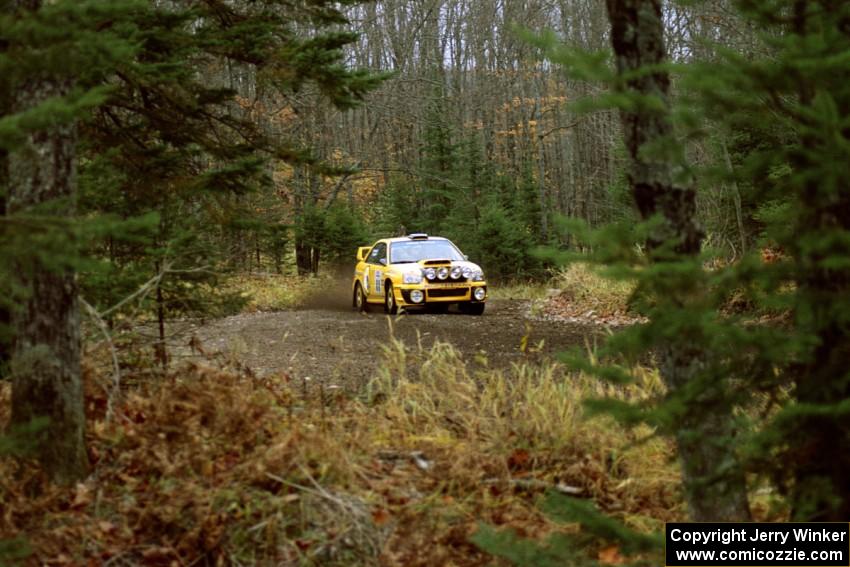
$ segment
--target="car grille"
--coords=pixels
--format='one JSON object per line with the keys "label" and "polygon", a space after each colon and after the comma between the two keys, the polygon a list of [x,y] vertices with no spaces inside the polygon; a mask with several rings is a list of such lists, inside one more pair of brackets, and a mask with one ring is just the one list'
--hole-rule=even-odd
{"label": "car grille", "polygon": [[469,287],[462,287],[460,288],[455,288],[439,289],[441,288],[427,290],[428,297],[431,298],[462,297],[466,295],[469,291]]}
{"label": "car grille", "polygon": [[469,281],[467,278],[462,277],[458,279],[453,279],[450,277],[445,280],[436,279],[430,280],[424,277],[424,281],[428,283],[437,285],[444,284],[450,284],[465,283]]}

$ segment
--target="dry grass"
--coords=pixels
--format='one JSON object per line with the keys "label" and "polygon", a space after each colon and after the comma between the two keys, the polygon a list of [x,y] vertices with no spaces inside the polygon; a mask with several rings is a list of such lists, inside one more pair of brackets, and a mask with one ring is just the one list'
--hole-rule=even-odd
{"label": "dry grass", "polygon": [[557,274],[553,280],[553,286],[562,290],[560,296],[575,304],[581,309],[591,309],[604,313],[627,312],[629,298],[634,289],[634,284],[630,282],[618,281],[607,278],[586,264],[580,263],[573,263]]}
{"label": "dry grass", "polygon": [[551,285],[537,281],[529,281],[525,282],[514,282],[503,285],[495,285],[491,286],[489,292],[491,298],[506,300],[537,300],[545,298]]}
{"label": "dry grass", "polygon": [[257,274],[243,274],[230,279],[227,286],[235,291],[239,291],[247,301],[244,311],[248,312],[288,310],[299,307],[309,300],[310,296],[317,287],[325,286],[332,281],[330,276],[323,275],[318,277],[303,277],[295,275]]}
{"label": "dry grass", "polygon": [[624,318],[628,311],[628,300],[634,288],[632,283],[612,280],[605,277],[592,267],[583,263],[574,263],[556,272],[547,282],[517,282],[503,286],[492,286],[491,297],[498,299],[533,301],[533,313],[586,319],[585,314],[592,313],[603,324],[607,317]]}
{"label": "dry grass", "polygon": [[[367,390],[355,399],[316,383],[289,383],[286,376],[257,379],[234,364],[224,369],[195,364],[126,394],[117,406],[116,419],[106,422],[100,375],[88,374],[89,442],[96,473],[77,488],[62,489],[47,485],[32,466],[0,460],[0,538],[26,534],[35,552],[31,563],[189,564],[418,565],[487,565],[493,560],[468,542],[479,521],[514,528],[521,534],[542,537],[556,529],[537,509],[538,498],[546,489],[560,487],[594,500],[602,509],[643,530],[658,529],[663,521],[683,518],[676,467],[671,461],[671,447],[660,439],[632,448],[636,436],[605,418],[587,419],[582,415],[581,398],[604,393],[634,400],[659,391],[655,376],[643,372],[641,385],[615,391],[586,376],[571,374],[555,363],[518,365],[505,372],[490,369],[484,357],[467,362],[450,345],[438,343],[431,349],[406,350],[399,341],[386,347],[384,365]],[[8,406],[8,387],[0,390],[0,408]]]}

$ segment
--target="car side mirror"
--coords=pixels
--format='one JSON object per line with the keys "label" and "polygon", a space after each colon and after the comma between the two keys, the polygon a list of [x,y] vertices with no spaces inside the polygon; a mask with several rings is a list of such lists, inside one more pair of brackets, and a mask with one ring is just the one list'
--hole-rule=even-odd
{"label": "car side mirror", "polygon": [[470,260],[469,259],[469,256],[465,254],[463,256],[466,261]]}
{"label": "car side mirror", "polygon": [[367,247],[359,247],[357,253],[357,260],[360,261],[364,261],[369,253],[370,247],[366,246]]}

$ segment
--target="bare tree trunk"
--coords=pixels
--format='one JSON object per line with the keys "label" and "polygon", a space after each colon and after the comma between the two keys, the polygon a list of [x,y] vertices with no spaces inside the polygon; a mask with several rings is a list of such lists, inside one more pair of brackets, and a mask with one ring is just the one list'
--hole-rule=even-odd
{"label": "bare tree trunk", "polygon": [[312,272],[312,259],[311,248],[303,242],[296,236],[295,248],[296,256],[296,263],[297,271],[299,276],[306,276]]}
{"label": "bare tree trunk", "polygon": [[310,262],[310,273],[314,276],[318,275],[320,255],[320,250],[315,247],[311,249]]}
{"label": "bare tree trunk", "polygon": [[162,268],[161,264],[157,263],[157,272],[161,275],[156,287],[156,309],[158,338],[154,348],[155,358],[165,372],[168,367],[168,353],[165,338],[165,322],[166,318],[164,298],[162,291]]}
{"label": "bare tree trunk", "polygon": [[[10,366],[12,377],[12,425],[25,425],[40,417],[48,417],[46,440],[36,448],[36,456],[53,481],[64,484],[76,482],[87,474],[88,462],[85,444],[85,421],[83,391],[80,370],[80,318],[76,277],[72,268],[56,265],[50,266],[34,259],[31,264],[21,267],[18,275],[20,284],[31,293],[11,317],[15,334]],[[52,216],[69,219],[73,216],[76,190],[76,126],[69,123],[28,134],[22,146],[9,155],[9,214],[25,214],[50,202]],[[13,93],[12,111],[20,112],[36,106],[51,98],[64,96],[71,90],[71,82],[40,75],[17,87]],[[41,2],[31,0],[12,3],[12,9],[38,10]]]}
{"label": "bare tree trunk", "polygon": [[[699,401],[702,405],[700,412],[689,411],[679,422],[676,436],[686,494],[693,521],[741,521],[750,519],[744,476],[730,443],[735,433],[731,406],[723,401],[723,391],[705,392]],[[644,150],[650,145],[672,134],[668,110],[622,110],[620,114],[630,162],[628,177],[634,198],[643,218],[662,216],[663,224],[648,244],[651,251],[664,242],[677,241],[676,251],[683,256],[695,256],[699,253],[703,234],[696,221],[696,196],[693,187],[680,187],[674,181],[673,164],[664,159],[652,159]],[[625,77],[623,88],[640,96],[655,96],[669,107],[669,77],[665,71],[634,73],[642,67],[662,64],[665,59],[661,0],[606,0],[618,74]],[[706,362],[706,352],[696,340],[689,345],[678,339],[661,349],[660,373],[671,392],[680,392],[698,377]],[[674,298],[686,306],[689,297]]]}
{"label": "bare tree trunk", "polygon": [[[7,365],[10,359],[11,353],[11,345],[9,339],[8,332],[11,321],[11,313],[6,303],[0,303],[0,380],[4,379],[6,375]],[[0,219],[6,215],[6,189],[8,185],[8,155],[5,149],[0,149]],[[6,116],[8,109],[8,105],[2,92],[0,93],[0,116]],[[8,281],[10,274],[5,273],[6,267],[0,267],[5,272],[0,272],[0,279]],[[0,292],[8,298],[8,290],[4,288],[0,288]],[[5,49],[1,41],[0,42],[0,53]]]}
{"label": "bare tree trunk", "polygon": [[546,170],[544,128],[542,109],[544,102],[540,86],[535,80],[537,101],[535,108],[534,119],[536,123],[537,160],[536,158],[537,172],[538,194],[540,209],[540,229],[539,236],[542,242],[548,240],[548,223],[549,209],[546,185]]}
{"label": "bare tree trunk", "polygon": [[[746,234],[743,221],[741,194],[737,183],[733,176],[730,182],[733,193],[733,199],[741,248],[741,255],[745,254],[747,249]],[[724,160],[727,169],[730,176],[733,175],[733,167],[726,143],[725,138],[722,142],[722,148]]]}

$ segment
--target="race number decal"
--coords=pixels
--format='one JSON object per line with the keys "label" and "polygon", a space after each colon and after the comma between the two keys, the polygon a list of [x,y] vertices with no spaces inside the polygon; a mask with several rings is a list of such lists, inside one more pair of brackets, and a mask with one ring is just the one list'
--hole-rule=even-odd
{"label": "race number decal", "polygon": [[375,292],[379,294],[382,292],[382,272],[380,271],[376,271],[375,274]]}

